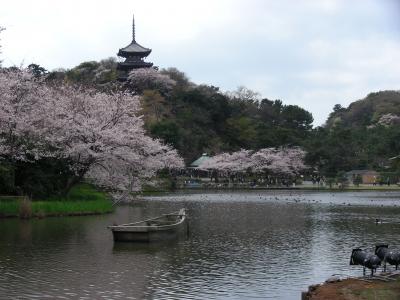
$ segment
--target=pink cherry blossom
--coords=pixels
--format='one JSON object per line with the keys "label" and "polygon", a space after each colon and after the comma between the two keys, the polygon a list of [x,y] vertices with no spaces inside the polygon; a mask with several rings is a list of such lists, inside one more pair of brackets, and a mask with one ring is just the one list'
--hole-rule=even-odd
{"label": "pink cherry blossom", "polygon": [[243,172],[250,171],[254,173],[265,173],[265,172],[277,175],[296,175],[307,167],[304,164],[305,151],[297,147],[291,148],[265,148],[257,151],[243,150],[238,151],[231,154],[227,153],[222,153],[212,157],[200,164],[199,169],[208,170],[216,170],[224,172]]}
{"label": "pink cherry blossom", "polygon": [[23,70],[11,71],[3,70],[0,74],[0,145],[1,157],[14,161],[23,160],[38,160],[45,157],[68,160],[70,168],[75,172],[78,179],[85,177],[97,184],[113,190],[121,190],[130,191],[137,190],[144,179],[153,176],[157,170],[164,168],[182,168],[184,165],[176,150],[146,135],[142,119],[139,115],[140,106],[139,97],[122,92],[103,93],[88,89],[65,85],[52,86]]}
{"label": "pink cherry blossom", "polygon": [[167,75],[161,73],[157,70],[153,68],[141,68],[139,69],[135,69],[130,72],[128,78],[127,82],[127,86],[140,95],[145,89],[155,89],[163,93],[167,93],[175,86],[176,82]]}

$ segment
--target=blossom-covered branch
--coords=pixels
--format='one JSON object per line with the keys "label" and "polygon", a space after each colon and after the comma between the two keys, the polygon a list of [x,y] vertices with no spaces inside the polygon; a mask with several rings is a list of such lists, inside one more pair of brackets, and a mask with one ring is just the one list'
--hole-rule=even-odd
{"label": "blossom-covered branch", "polygon": [[[0,34],[4,29],[5,31],[5,28],[0,26]],[[0,55],[2,52],[1,51],[1,47],[2,47],[0,43]],[[0,58],[0,67],[2,62],[2,61]]]}
{"label": "blossom-covered branch", "polygon": [[177,83],[167,75],[161,73],[157,70],[153,68],[142,68],[140,69],[136,69],[130,72],[128,78],[127,82],[127,86],[132,90],[139,94],[140,94],[145,90],[152,90],[154,89],[164,94],[168,93],[175,85]]}
{"label": "blossom-covered branch", "polygon": [[265,148],[257,151],[243,150],[238,151],[231,154],[227,153],[222,153],[218,155],[214,156],[200,164],[199,169],[210,170],[216,170],[228,172],[243,172],[250,171],[254,173],[268,172],[272,174],[289,175],[295,175],[306,168],[304,163],[305,151],[297,147],[292,148]]}
{"label": "blossom-covered branch", "polygon": [[140,179],[149,177],[162,168],[180,168],[184,166],[183,161],[174,149],[146,135],[143,126],[143,122],[138,113],[140,109],[139,98],[124,92],[102,93],[87,89],[83,89],[65,85],[51,86],[39,79],[35,78],[28,72],[23,71],[1,71],[0,76],[0,143],[1,158],[13,161],[35,161],[46,158],[62,159],[75,174],[75,180],[80,180],[85,177],[100,185],[116,190],[134,190],[140,188]]}

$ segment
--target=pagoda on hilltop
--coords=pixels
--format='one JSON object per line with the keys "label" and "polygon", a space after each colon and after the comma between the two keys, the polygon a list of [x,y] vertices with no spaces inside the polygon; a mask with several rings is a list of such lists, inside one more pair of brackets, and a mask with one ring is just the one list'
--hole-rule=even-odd
{"label": "pagoda on hilltop", "polygon": [[153,66],[153,63],[143,61],[145,60],[143,59],[150,54],[152,50],[144,47],[137,43],[135,39],[135,27],[134,18],[133,16],[132,33],[132,42],[127,46],[123,48],[119,49],[118,56],[126,58],[124,62],[118,62],[117,69],[119,72],[118,80],[123,81],[127,79],[129,73],[134,69],[145,68],[149,68]]}

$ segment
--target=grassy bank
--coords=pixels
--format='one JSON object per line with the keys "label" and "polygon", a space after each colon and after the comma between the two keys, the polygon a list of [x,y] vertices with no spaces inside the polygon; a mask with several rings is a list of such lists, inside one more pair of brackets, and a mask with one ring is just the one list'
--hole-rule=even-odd
{"label": "grassy bank", "polygon": [[99,214],[111,212],[113,211],[112,203],[108,199],[106,194],[96,190],[93,186],[86,184],[81,184],[72,188],[66,197],[62,198],[52,197],[46,200],[28,201],[22,197],[0,196],[0,217],[22,217],[26,218],[33,217],[58,216],[76,215]]}

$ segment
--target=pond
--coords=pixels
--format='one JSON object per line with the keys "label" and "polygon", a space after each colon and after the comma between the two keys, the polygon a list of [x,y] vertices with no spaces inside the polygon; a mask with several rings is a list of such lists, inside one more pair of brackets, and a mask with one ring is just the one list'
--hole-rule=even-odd
{"label": "pond", "polygon": [[[236,192],[182,193],[157,197],[145,197],[133,205],[118,207],[115,213],[108,215],[25,220],[11,219],[0,219],[0,297],[27,299],[255,299],[299,299],[301,292],[309,285],[323,281],[333,274],[362,276],[362,268],[348,265],[352,247],[362,247],[372,251],[376,243],[384,242],[400,250],[400,192],[343,192],[339,193],[287,191],[253,191],[248,192]],[[182,207],[188,208],[190,216],[190,233],[188,238],[172,242],[156,244],[115,244],[106,226],[115,223],[125,223],[176,210]],[[375,225],[375,218],[383,219],[383,224]]]}

